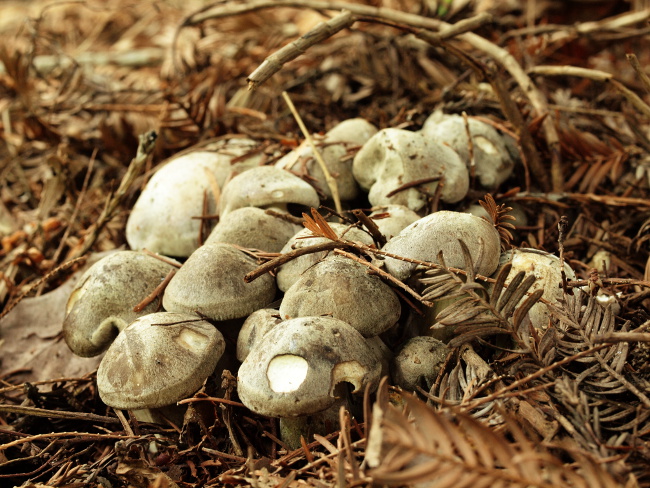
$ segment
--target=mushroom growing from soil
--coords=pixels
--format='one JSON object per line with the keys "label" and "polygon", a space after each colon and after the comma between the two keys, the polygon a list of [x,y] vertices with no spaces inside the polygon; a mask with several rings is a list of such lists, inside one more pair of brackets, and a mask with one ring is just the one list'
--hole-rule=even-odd
{"label": "mushroom growing from soil", "polygon": [[257,165],[261,160],[261,155],[246,157],[234,164],[231,162],[238,156],[243,156],[255,148],[257,143],[249,139],[236,138],[220,141],[212,146],[213,150],[205,148],[178,156],[162,167],[151,177],[134,206],[128,219],[126,229],[126,239],[132,249],[136,250],[145,249],[170,256],[187,257],[199,246],[200,221],[195,218],[203,214],[204,195],[207,195],[208,213],[213,215],[216,211],[216,198],[227,177],[233,172],[241,171]]}
{"label": "mushroom growing from soil", "polygon": [[211,324],[192,314],[161,312],[140,317],[122,331],[106,353],[97,372],[97,385],[102,401],[113,408],[140,411],[135,414],[140,420],[159,422],[160,418],[151,410],[172,405],[196,392],[213,371],[225,348],[225,342],[220,332]]}
{"label": "mushroom growing from soil", "polygon": [[202,246],[194,252],[171,280],[164,293],[163,306],[167,311],[185,313],[200,313],[213,320],[222,321],[244,317],[258,309],[263,308],[273,301],[276,291],[275,279],[267,273],[251,283],[245,283],[243,277],[258,266],[255,260],[235,247],[224,243],[216,243]]}
{"label": "mushroom growing from soil", "polygon": [[367,266],[342,256],[332,255],[306,270],[296,282],[286,291],[279,310],[281,317],[285,319],[308,316],[328,315],[348,323],[365,337],[377,336],[392,327],[399,319],[401,308],[399,300],[391,288],[375,275],[369,275]]}
{"label": "mushroom growing from soil", "polygon": [[[352,172],[351,157],[346,159],[349,148],[362,145],[377,132],[377,128],[364,119],[360,118],[352,118],[338,124],[325,134],[319,146],[322,157],[330,173],[335,176],[340,198],[344,200],[354,199],[358,193],[358,187]],[[314,179],[314,186],[325,194],[328,199],[332,197],[331,192],[322,169],[315,159],[310,145],[305,141],[296,149],[287,154],[276,163],[276,167],[297,172],[299,174],[305,170],[310,177]]]}
{"label": "mushroom growing from soil", "polygon": [[424,336],[419,336],[409,339],[400,349],[393,361],[392,375],[396,384],[406,390],[416,392],[418,385],[428,391],[434,382],[443,363],[450,349],[442,342],[432,337]]}
{"label": "mushroom growing from soil", "polygon": [[[470,214],[450,211],[439,211],[422,218],[404,229],[384,246],[383,251],[407,258],[438,263],[438,254],[442,252],[446,266],[464,269],[466,265],[459,239],[463,241],[467,246],[475,268],[480,275],[490,276],[498,266],[500,253],[500,238],[493,225],[481,218]],[[400,280],[407,280],[415,270],[417,264],[386,257],[385,264],[387,271]]]}
{"label": "mushroom growing from soil", "polygon": [[[381,365],[361,334],[345,322],[329,317],[303,317],[280,322],[264,335],[264,340],[252,349],[239,369],[238,378],[238,391],[241,401],[251,410],[262,415],[280,418],[285,441],[294,448],[301,435],[308,436],[310,432],[305,432],[303,428],[316,426],[318,414],[337,404],[344,395],[344,385],[349,383],[353,388],[353,393],[361,392],[368,386],[374,389],[378,383]],[[285,428],[291,424],[297,428],[298,432]]]}
{"label": "mushroom growing from soil", "polygon": [[244,207],[274,208],[283,211],[287,211],[287,205],[293,204],[308,208],[312,207],[317,208],[320,202],[317,192],[313,187],[298,177],[287,171],[271,166],[260,166],[241,173],[228,182],[223,189],[219,202],[219,214],[222,219],[231,211]]}
{"label": "mushroom growing from soil", "polygon": [[432,195],[441,179],[445,178],[441,194],[441,200],[448,203],[458,202],[466,196],[469,186],[469,176],[466,166],[454,150],[425,136],[421,133],[389,128],[380,131],[367,141],[355,156],[353,164],[353,173],[360,186],[369,192],[368,199],[372,205],[401,204],[417,212],[425,206],[427,201],[427,194]]}
{"label": "mushroom growing from soil", "polygon": [[139,311],[134,311],[134,307],[153,292],[156,288],[175,267],[151,255],[133,251],[118,251],[103,258],[88,269],[78,281],[67,302],[63,328],[64,338],[70,349],[76,354],[83,357],[95,356],[106,350],[121,330],[138,317],[154,312],[160,305],[160,299],[154,300]]}

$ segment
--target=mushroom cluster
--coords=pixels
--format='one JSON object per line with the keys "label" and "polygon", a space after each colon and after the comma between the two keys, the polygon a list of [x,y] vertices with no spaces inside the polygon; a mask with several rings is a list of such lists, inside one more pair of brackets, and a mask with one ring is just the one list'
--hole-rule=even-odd
{"label": "mushroom cluster", "polygon": [[[319,140],[327,168],[339,186],[338,193],[348,207],[372,204],[372,210],[362,214],[365,225],[329,222],[330,234],[369,250],[381,248],[389,255],[405,257],[408,261],[382,255],[354,260],[330,251],[304,254],[251,281],[243,278],[258,267],[257,253],[299,253],[301,248],[329,241],[296,224],[296,216],[333,196],[320,166],[315,164],[311,148],[301,147],[283,157],[273,166],[265,165],[252,140],[232,137],[171,160],[150,179],[130,214],[125,235],[132,251],[119,251],[95,264],[80,281],[68,302],[63,334],[72,351],[85,357],[106,352],[97,374],[100,397],[113,408],[139,410],[142,418],[159,421],[162,409],[196,392],[211,374],[220,375],[219,360],[237,354],[239,399],[258,414],[279,418],[283,440],[292,448],[300,444],[300,437],[333,429],[341,404],[354,410],[355,394],[376,387],[381,376],[388,374],[405,389],[430,386],[448,351],[445,344],[431,337],[408,337],[400,297],[388,282],[369,269],[381,268],[396,280],[408,281],[416,272],[416,261],[438,262],[442,255],[446,265],[463,269],[467,264],[460,241],[464,242],[478,273],[488,276],[496,271],[501,256],[499,234],[488,220],[468,213],[444,210],[427,215],[428,202],[436,193],[447,205],[465,200],[470,185],[469,166],[476,164],[480,184],[494,189],[509,176],[513,163],[495,128],[469,123],[476,161],[469,161],[463,147],[468,128],[453,118],[443,118],[437,130],[430,120],[420,133],[397,129],[379,130],[360,118],[342,122]],[[207,213],[220,218],[205,242],[201,242],[199,219]],[[367,200],[361,200],[360,189],[367,192]],[[183,265],[161,255],[184,261]],[[501,159],[487,156],[496,151]],[[225,346],[236,343],[236,351]]]}

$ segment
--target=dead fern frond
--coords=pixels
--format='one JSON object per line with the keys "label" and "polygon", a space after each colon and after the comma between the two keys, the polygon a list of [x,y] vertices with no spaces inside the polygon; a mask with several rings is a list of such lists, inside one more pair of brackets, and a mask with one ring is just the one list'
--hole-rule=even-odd
{"label": "dead fern frond", "polygon": [[322,216],[318,212],[315,208],[311,208],[311,217],[305,213],[302,214],[304,221],[303,223],[304,227],[311,231],[316,236],[326,238],[333,241],[339,241],[340,239],[336,233]]}
{"label": "dead fern frond", "polygon": [[510,221],[516,220],[516,218],[508,213],[513,210],[513,209],[505,204],[499,204],[498,206],[490,193],[485,195],[483,200],[479,200],[479,203],[488,214],[492,223],[499,234],[501,243],[501,249],[506,250],[511,248],[511,241],[513,240],[513,236],[511,232],[515,227]]}

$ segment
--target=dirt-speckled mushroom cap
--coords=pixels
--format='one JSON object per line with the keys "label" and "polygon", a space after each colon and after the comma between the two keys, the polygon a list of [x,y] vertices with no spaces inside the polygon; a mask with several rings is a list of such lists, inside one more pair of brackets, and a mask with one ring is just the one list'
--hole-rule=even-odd
{"label": "dirt-speckled mushroom cap", "polygon": [[249,409],[262,415],[276,417],[290,417],[313,414],[322,411],[337,401],[334,391],[338,383],[347,382],[354,386],[354,392],[363,391],[367,384],[376,386],[379,380],[380,364],[375,353],[370,350],[363,336],[347,323],[330,317],[304,317],[281,322],[266,334],[263,341],[249,353],[238,372],[238,392],[241,400]]}
{"label": "dirt-speckled mushroom cap", "polygon": [[439,181],[430,181],[408,189],[396,190],[408,183],[429,178],[444,177],[444,186],[441,192],[441,198],[444,202],[453,203],[458,202],[466,196],[469,188],[469,175],[466,166],[454,150],[416,132],[390,128],[381,130],[365,143],[355,156],[353,163],[353,175],[362,188],[369,191],[368,198],[372,205],[401,204],[417,212],[426,205],[427,197],[421,190],[433,194]]}
{"label": "dirt-speckled mushroom cap", "polygon": [[[362,145],[377,132],[377,128],[363,118],[353,118],[341,122],[325,134],[318,148],[325,163],[331,175],[335,175],[339,195],[342,200],[350,200],[356,198],[359,189],[352,173],[352,157],[345,157],[351,147]],[[330,199],[332,195],[324,174],[319,164],[313,156],[313,152],[310,145],[305,141],[296,149],[287,154],[276,163],[277,167],[289,170],[300,171],[306,171],[309,176],[314,179],[314,185]]]}
{"label": "dirt-speckled mushroom cap", "polygon": [[372,337],[380,334],[392,327],[398,320],[401,312],[401,306],[398,298],[391,288],[378,277],[368,273],[368,268],[362,264],[345,257],[332,255],[308,269],[302,275],[285,293],[279,310],[281,317],[285,319],[309,316],[328,315],[350,324],[365,337]]}
{"label": "dirt-speckled mushroom cap", "polygon": [[426,120],[421,131],[424,135],[449,146],[457,152],[466,165],[470,165],[470,157],[467,130],[468,125],[473,145],[473,154],[475,166],[475,173],[481,185],[487,188],[495,188],[506,180],[512,173],[514,166],[514,161],[509,152],[504,138],[490,125],[474,118],[469,118],[467,125],[461,115],[440,115],[435,113]]}
{"label": "dirt-speckled mushroom cap", "polygon": [[163,297],[163,305],[166,311],[185,313],[200,313],[214,320],[220,321],[244,317],[256,310],[264,307],[273,301],[276,291],[275,279],[267,273],[250,283],[244,282],[244,276],[257,267],[256,261],[246,254],[229,244],[217,243],[202,246],[192,254],[168,284]]}
{"label": "dirt-speckled mushroom cap", "polygon": [[239,361],[243,362],[249,353],[257,344],[261,342],[265,334],[282,321],[278,310],[274,309],[260,309],[252,313],[247,317],[242,326],[237,337],[236,356]]}
{"label": "dirt-speckled mushroom cap", "polygon": [[123,330],[104,356],[97,372],[97,383],[100,396],[107,405],[121,409],[137,409],[156,408],[173,404],[197,391],[205,380],[213,371],[225,348],[225,342],[220,332],[211,324],[194,315],[162,312],[147,315],[139,318]]}
{"label": "dirt-speckled mushroom cap", "polygon": [[269,252],[279,252],[289,239],[302,227],[280,217],[269,214],[263,209],[255,207],[244,207],[232,211],[222,218],[210,234],[205,244],[211,244],[220,242],[234,244],[242,247],[258,249]]}
{"label": "dirt-speckled mushroom cap", "polygon": [[76,354],[83,357],[95,356],[107,349],[118,333],[139,316],[154,312],[159,305],[159,299],[155,300],[138,313],[132,309],[155,290],[174,267],[153,256],[133,251],[118,251],[103,258],[88,269],[78,281],[67,302],[63,328],[64,338],[70,349]]}
{"label": "dirt-speckled mushroom cap", "polygon": [[219,202],[219,213],[222,218],[235,209],[250,206],[263,208],[268,207],[281,207],[289,204],[295,204],[307,207],[318,207],[320,202],[317,192],[313,187],[298,177],[287,171],[271,166],[262,166],[253,168],[234,177],[224,187]]}
{"label": "dirt-speckled mushroom cap", "polygon": [[392,373],[395,384],[407,390],[412,391],[416,390],[418,386],[430,388],[437,376],[441,366],[445,359],[449,351],[448,346],[442,342],[432,337],[419,336],[410,339],[401,347],[398,353],[393,360],[393,364]]}
{"label": "dirt-speckled mushroom cap", "polygon": [[257,165],[261,159],[261,155],[253,155],[231,165],[232,159],[250,152],[258,145],[255,141],[239,138],[220,141],[215,145],[213,150],[204,149],[188,153],[173,159],[154,174],[148,182],[134,206],[128,219],[126,229],[126,239],[132,249],[137,250],[145,249],[170,256],[187,257],[200,245],[198,240],[200,221],[194,218],[203,214],[204,192],[207,196],[208,213],[216,213],[215,192],[218,192],[231,172],[240,172]]}
{"label": "dirt-speckled mushroom cap", "polygon": [[[481,218],[470,214],[450,211],[440,211],[428,215],[408,226],[384,246],[383,251],[404,257],[431,262],[438,262],[438,254],[442,251],[446,266],[465,269],[466,265],[459,240],[462,239],[467,246],[478,273],[485,276],[492,274],[498,265],[500,253],[500,238],[493,225]],[[386,270],[400,280],[408,279],[416,268],[415,264],[391,258],[385,258]]]}
{"label": "dirt-speckled mushroom cap", "polygon": [[[279,267],[276,275],[278,287],[281,291],[287,291],[298,279],[302,273],[324,257],[328,252],[319,252],[300,256]],[[329,242],[329,239],[320,237],[308,237],[313,235],[311,231],[305,228],[294,235],[286,244],[281,251],[284,255],[294,249],[298,249],[309,246]],[[355,227],[351,228],[347,225],[333,222],[328,224],[339,237],[369,245],[374,243],[372,237],[367,233]]]}
{"label": "dirt-speckled mushroom cap", "polygon": [[369,216],[374,222],[383,236],[385,237],[387,241],[391,239],[409,225],[421,218],[416,212],[402,205],[387,205],[374,209]]}

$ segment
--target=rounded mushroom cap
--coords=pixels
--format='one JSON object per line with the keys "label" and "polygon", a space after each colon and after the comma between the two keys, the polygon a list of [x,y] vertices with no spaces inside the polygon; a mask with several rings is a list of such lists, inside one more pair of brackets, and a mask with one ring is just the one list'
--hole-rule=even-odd
{"label": "rounded mushroom cap", "polygon": [[156,408],[172,404],[196,392],[214,369],[225,348],[225,342],[220,332],[211,324],[194,315],[163,312],[140,317],[123,331],[108,350],[99,367],[97,374],[97,383],[100,396],[103,402],[115,408],[128,409]]}
{"label": "rounded mushroom cap", "polygon": [[[560,259],[555,255],[535,249],[520,248],[506,251],[501,255],[498,268],[493,276],[497,275],[503,265],[510,262],[512,267],[506,279],[506,285],[510,282],[518,272],[523,271],[528,275],[532,274],[537,279],[528,291],[529,293],[540,289],[544,290],[542,298],[553,304],[558,304],[563,297],[563,292],[561,286],[562,279],[560,265]],[[543,303],[536,303],[529,312],[530,319],[534,327],[539,330],[545,330],[548,325],[549,316],[548,307]],[[571,267],[565,262],[564,271],[568,280],[574,280],[576,276]],[[524,296],[521,301],[526,300]]]}
{"label": "rounded mushroom cap", "polygon": [[[512,173],[515,164],[511,157],[503,137],[492,126],[474,118],[468,118],[468,124],[470,133],[472,138],[475,167],[475,171],[481,185],[487,188],[495,188],[508,178]],[[421,131],[424,135],[450,147],[457,152],[466,165],[470,164],[469,144],[465,121],[461,115],[442,115],[435,113],[426,120]]]}
{"label": "rounded mushroom cap", "polygon": [[267,273],[250,283],[244,283],[244,276],[257,267],[255,260],[229,244],[217,243],[202,246],[193,253],[168,284],[163,297],[163,306],[167,311],[186,313],[200,313],[214,320],[220,321],[244,317],[256,310],[264,307],[274,300],[276,289],[275,280]]}
{"label": "rounded mushroom cap", "polygon": [[154,312],[159,305],[159,300],[155,300],[140,312],[134,312],[133,308],[156,288],[174,267],[150,255],[133,251],[119,251],[105,257],[97,262],[86,271],[78,281],[67,302],[63,328],[64,338],[70,349],[76,354],[83,357],[95,356],[106,350],[121,330],[138,317]]}
{"label": "rounded mushroom cap", "polygon": [[265,334],[282,321],[277,309],[260,309],[250,314],[243,323],[238,335],[236,349],[236,356],[239,361],[243,362],[253,348],[261,341]]}
{"label": "rounded mushroom cap", "polygon": [[[363,144],[373,135],[377,132],[377,128],[364,119],[360,118],[353,118],[341,122],[326,133],[322,140],[319,150],[331,175],[335,175],[340,198],[344,200],[350,200],[356,198],[358,191],[358,187],[353,175],[351,165],[351,158],[345,159],[349,148],[353,146],[359,146]],[[323,192],[328,198],[332,197],[330,190],[321,167],[313,156],[313,152],[310,145],[305,140],[300,146],[283,157],[276,163],[276,167],[284,169],[303,171],[302,165],[304,164],[308,175],[314,179],[314,186]]]}
{"label": "rounded mushroom cap", "polygon": [[232,159],[250,152],[257,144],[254,140],[242,139],[231,139],[218,142],[214,151],[203,150],[191,152],[173,159],[154,174],[148,182],[134,206],[126,224],[126,239],[132,249],[137,250],[144,249],[171,256],[188,257],[199,245],[198,240],[200,221],[192,218],[203,214],[203,206],[204,192],[208,197],[208,213],[216,213],[216,202],[213,196],[232,171],[242,171],[247,168],[259,164],[261,155],[252,156],[231,166]]}
{"label": "rounded mushroom cap", "polygon": [[369,216],[374,222],[387,241],[391,239],[409,225],[420,219],[420,216],[412,210],[402,205],[388,205],[375,208]]}
{"label": "rounded mushroom cap", "polygon": [[[300,256],[290,261],[278,268],[276,277],[279,290],[286,292],[299,278],[303,272],[327,255],[326,251],[313,253]],[[318,244],[329,242],[329,239],[322,237],[314,237],[311,231],[305,228],[294,235],[285,245],[280,252],[285,254],[293,250]],[[367,233],[355,227],[350,227],[344,224],[331,222],[330,226],[338,236],[352,241],[356,241],[368,245],[374,245],[372,237]]]}
{"label": "rounded mushroom cap", "polygon": [[267,214],[265,210],[255,207],[242,207],[231,212],[221,219],[209,236],[204,244],[225,243],[234,244],[242,247],[258,249],[269,252],[279,252],[286,243],[301,227],[277,216]]}
{"label": "rounded mushroom cap", "polygon": [[219,213],[222,218],[232,211],[238,208],[251,206],[256,207],[280,206],[288,204],[296,204],[308,207],[318,207],[320,202],[318,195],[315,189],[303,180],[287,171],[271,166],[262,166],[253,168],[238,175],[228,182],[223,189],[219,202]]}
{"label": "rounded mushroom cap", "polygon": [[417,212],[426,205],[426,197],[420,190],[421,188],[432,195],[439,181],[430,181],[411,188],[395,192],[405,184],[429,178],[444,177],[444,186],[441,193],[441,200],[450,203],[458,202],[466,196],[469,188],[469,176],[466,166],[454,150],[426,137],[420,133],[397,129],[383,129],[368,140],[356,155],[353,164],[353,173],[360,186],[369,191],[368,198],[372,205],[401,204]]}
{"label": "rounded mushroom cap", "polygon": [[[500,253],[500,239],[498,233],[490,223],[483,219],[470,214],[450,211],[439,211],[423,218],[408,226],[384,246],[383,250],[403,257],[432,262],[438,262],[438,254],[442,251],[446,266],[464,269],[466,266],[459,239],[463,240],[468,248],[477,272],[485,276],[492,274],[498,265]],[[386,257],[385,264],[387,271],[400,280],[408,279],[416,268],[416,264]]]}
{"label": "rounded mushroom cap", "polygon": [[355,392],[361,391],[368,385],[377,385],[379,378],[380,364],[375,353],[370,350],[364,338],[353,328],[345,322],[329,317],[304,317],[281,322],[264,335],[264,341],[252,350],[241,365],[238,375],[238,393],[242,402],[251,410],[265,416],[280,417],[289,417],[314,414],[327,408],[336,402],[335,387],[342,382],[353,384]]}
{"label": "rounded mushroom cap", "polygon": [[299,279],[286,291],[280,307],[280,315],[284,319],[309,316],[328,315],[348,323],[365,337],[376,336],[387,330],[395,324],[399,318],[401,310],[400,302],[393,290],[378,277],[368,273],[368,267],[342,256],[330,256],[305,271]]}
{"label": "rounded mushroom cap", "polygon": [[425,386],[427,389],[431,387],[437,376],[441,366],[445,359],[449,351],[448,346],[442,342],[432,337],[419,336],[411,339],[403,345],[393,361],[393,378],[396,384],[406,390],[413,391],[417,389],[417,386]]}

